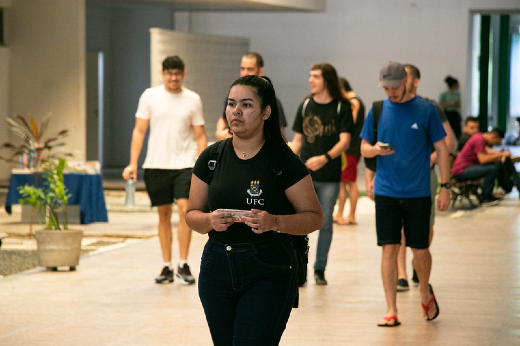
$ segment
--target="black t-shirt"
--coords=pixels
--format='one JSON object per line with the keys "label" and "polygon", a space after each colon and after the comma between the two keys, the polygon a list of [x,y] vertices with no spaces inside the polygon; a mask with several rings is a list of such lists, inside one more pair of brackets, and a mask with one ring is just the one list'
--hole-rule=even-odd
{"label": "black t-shirt", "polygon": [[[301,151],[301,160],[304,162],[311,157],[322,155],[326,153],[339,142],[339,134],[344,132],[353,133],[353,121],[351,107],[349,101],[342,101],[340,111],[338,116],[338,101],[333,101],[327,104],[318,104],[311,98],[305,108],[305,117],[302,116],[303,101],[300,105],[294,121],[293,130],[298,133],[303,134],[304,138],[304,142]],[[327,182],[339,182],[341,178],[341,155],[329,162],[323,167],[317,171],[311,172],[312,180]]]}
{"label": "black t-shirt", "polygon": [[[310,173],[295,154],[291,152],[289,148],[283,150],[276,155],[284,155],[278,162],[282,171],[281,178],[276,177],[273,167],[275,161],[270,158],[269,146],[265,144],[259,152],[252,159],[242,160],[236,156],[231,140],[228,140],[219,158],[211,180],[208,165],[210,157],[211,146],[205,149],[199,157],[193,169],[193,173],[200,179],[209,184],[208,201],[208,207],[210,211],[222,208],[249,210],[253,208],[263,210],[275,215],[295,214],[294,208],[285,195],[285,190],[299,181]],[[217,242],[225,244],[243,243],[259,241],[283,235],[275,232],[266,232],[259,235],[252,232],[250,227],[242,223],[234,223],[225,232],[217,232],[213,230],[209,232],[209,238]]]}
{"label": "black t-shirt", "polygon": [[365,115],[365,108],[364,104],[361,99],[356,96],[352,98],[355,99],[359,102],[359,107],[356,121],[353,127],[353,131],[351,135],[351,139],[349,147],[345,152],[348,155],[355,155],[360,156],[360,147],[361,141],[360,134],[364,123]]}

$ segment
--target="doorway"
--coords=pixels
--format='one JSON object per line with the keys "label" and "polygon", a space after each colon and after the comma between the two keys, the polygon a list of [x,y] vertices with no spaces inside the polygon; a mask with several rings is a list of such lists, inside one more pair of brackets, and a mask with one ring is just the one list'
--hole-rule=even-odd
{"label": "doorway", "polygon": [[99,161],[102,168],[103,163],[102,156],[103,150],[103,134],[104,96],[104,56],[103,52],[88,52],[86,62],[87,77],[86,78],[86,140],[86,159],[89,161]]}

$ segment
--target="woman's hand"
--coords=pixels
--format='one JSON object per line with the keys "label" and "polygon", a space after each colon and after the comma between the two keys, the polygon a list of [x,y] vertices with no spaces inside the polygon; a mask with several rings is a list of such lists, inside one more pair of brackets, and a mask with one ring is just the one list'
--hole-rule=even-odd
{"label": "woman's hand", "polygon": [[211,213],[210,214],[211,223],[214,230],[218,232],[222,232],[227,230],[229,226],[233,224],[234,220],[231,213],[229,212],[219,212],[216,210]]}
{"label": "woman's hand", "polygon": [[252,231],[257,234],[261,234],[268,231],[274,230],[278,230],[278,224],[276,216],[273,215],[265,211],[256,209],[250,209],[254,213],[244,216],[245,224],[251,227]]}

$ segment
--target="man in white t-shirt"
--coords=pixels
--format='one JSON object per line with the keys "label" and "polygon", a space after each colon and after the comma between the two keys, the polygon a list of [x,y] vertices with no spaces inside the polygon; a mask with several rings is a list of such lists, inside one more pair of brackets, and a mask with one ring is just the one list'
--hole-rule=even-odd
{"label": "man in white t-shirt", "polygon": [[158,231],[164,266],[159,276],[155,279],[156,283],[173,282],[172,251],[172,231],[171,227],[172,203],[176,200],[179,217],[178,236],[180,258],[177,276],[183,284],[194,284],[195,280],[187,263],[187,259],[191,238],[191,232],[185,221],[185,216],[191,180],[191,172],[196,157],[207,147],[207,142],[201,100],[198,94],[181,86],[186,73],[182,60],[176,56],[170,56],[163,61],[161,74],[164,81],[163,85],[147,89],[141,96],[136,114],[136,123],[133,131],[130,154],[130,163],[123,172],[123,177],[129,180],[132,173],[134,181],[137,179],[137,164],[146,132],[150,125],[147,154],[143,166],[145,170],[144,177],[147,191],[153,206],[157,206],[159,217]]}

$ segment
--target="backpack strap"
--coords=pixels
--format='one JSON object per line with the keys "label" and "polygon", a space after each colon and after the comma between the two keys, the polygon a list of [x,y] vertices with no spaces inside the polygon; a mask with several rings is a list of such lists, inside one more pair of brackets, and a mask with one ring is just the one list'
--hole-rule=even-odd
{"label": "backpack strap", "polygon": [[301,115],[302,115],[302,118],[306,117],[305,116],[305,111],[308,104],[310,100],[310,98],[306,98],[303,103]]}
{"label": "backpack strap", "polygon": [[[378,124],[381,114],[383,103],[382,99],[381,101],[377,101],[373,102],[372,107],[373,123],[374,139],[372,143],[373,146],[377,141],[378,128]],[[364,158],[366,168],[370,169],[371,171],[376,172],[377,164],[377,155],[376,157],[370,158]]]}
{"label": "backpack strap", "polygon": [[278,153],[280,154],[274,156],[270,154],[270,160],[271,168],[276,178],[277,184],[281,187],[283,188],[284,184],[283,183],[283,170],[282,165],[283,157],[282,153]]}
{"label": "backpack strap", "polygon": [[230,138],[229,138],[222,140],[213,144],[210,149],[209,160],[208,159],[209,177],[209,182],[211,182],[213,175],[218,163],[218,161],[225,146],[227,142]]}
{"label": "backpack strap", "polygon": [[383,104],[383,100],[379,100],[381,101],[377,101],[373,102],[372,110],[373,112],[373,116],[374,136],[374,145],[377,141],[378,128],[378,124],[380,117],[381,113]]}
{"label": "backpack strap", "polygon": [[[310,98],[306,98],[304,101],[302,108],[302,117],[306,116],[305,115],[305,110],[310,100]],[[337,111],[337,115],[339,116],[340,114],[342,102],[341,99],[339,102],[338,100]]]}

